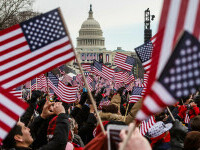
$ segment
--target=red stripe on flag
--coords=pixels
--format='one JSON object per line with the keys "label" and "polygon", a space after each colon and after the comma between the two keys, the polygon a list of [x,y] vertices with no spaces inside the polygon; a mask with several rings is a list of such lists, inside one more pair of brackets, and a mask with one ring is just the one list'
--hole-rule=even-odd
{"label": "red stripe on flag", "polygon": [[0,30],[0,35],[2,35],[2,36],[17,29],[21,27],[20,26],[19,24],[15,25],[14,25],[8,28],[1,31]]}

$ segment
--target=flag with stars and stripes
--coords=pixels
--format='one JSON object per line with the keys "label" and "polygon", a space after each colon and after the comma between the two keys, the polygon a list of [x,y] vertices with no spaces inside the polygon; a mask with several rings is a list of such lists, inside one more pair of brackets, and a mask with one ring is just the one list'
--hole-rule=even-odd
{"label": "flag with stars and stripes", "polygon": [[64,82],[59,81],[59,79],[51,72],[49,72],[48,75],[48,84],[49,86],[54,92],[62,101],[67,103],[71,103],[75,102],[76,98],[76,94],[78,90],[78,87],[68,86],[63,83]]}
{"label": "flag with stars and stripes", "polygon": [[173,105],[177,101],[175,100],[180,99],[188,96],[192,94],[196,93],[196,90],[199,90],[200,84],[200,43],[194,36],[185,31],[172,54],[166,65],[163,70],[163,71],[157,81],[154,82],[151,89],[149,94],[144,101],[144,105],[141,110],[138,114],[140,118],[141,119],[145,118],[148,114],[156,113],[157,112],[162,111],[162,109],[169,105]]}
{"label": "flag with stars and stripes", "polygon": [[155,118],[156,117],[152,116],[147,119],[142,121],[140,127],[140,133],[144,136],[152,126],[156,123]]}
{"label": "flag with stars and stripes", "polygon": [[92,73],[93,73],[93,66],[89,63],[83,63],[85,64],[81,64],[81,65],[83,69]]}
{"label": "flag with stars and stripes", "polygon": [[130,71],[131,71],[133,66],[135,63],[135,59],[134,58],[121,53],[117,52],[114,58],[114,62],[116,66],[117,64],[117,68],[118,67],[125,70]]}
{"label": "flag with stars and stripes", "polygon": [[22,90],[11,90],[10,93],[11,93],[17,98],[22,100],[23,99],[22,96]]}
{"label": "flag with stars and stripes", "polygon": [[0,38],[1,43],[0,46],[0,57],[1,55],[0,64],[0,83],[4,89],[11,89],[28,81],[39,75],[68,62],[74,59],[75,57],[74,51],[71,43],[70,38],[65,27],[61,16],[60,9],[56,9],[30,19],[21,23],[1,31],[0,32],[1,37]]}
{"label": "flag with stars and stripes", "polygon": [[124,81],[122,80],[125,78],[122,78],[123,72],[121,71],[117,72],[115,72],[114,75],[114,80],[116,83],[120,83]]}
{"label": "flag with stars and stripes", "polygon": [[134,87],[130,96],[129,104],[130,103],[135,103],[141,99],[142,95],[143,87]]}
{"label": "flag with stars and stripes", "polygon": [[59,80],[52,72],[48,72],[47,77],[48,75],[48,86],[53,90],[55,94],[61,98],[61,95],[58,89],[58,86]]}
{"label": "flag with stars and stripes", "polygon": [[14,126],[19,119],[20,116],[22,116],[28,106],[28,104],[23,101],[19,99],[14,96],[6,90],[1,87],[0,88],[0,123],[0,143],[4,140],[9,132]]}
{"label": "flag with stars and stripes", "polygon": [[111,80],[114,76],[114,69],[112,69],[108,67],[103,64],[96,61],[94,63],[93,71],[94,69],[94,74],[99,75],[101,77],[105,79]]}
{"label": "flag with stars and stripes", "polygon": [[93,80],[91,76],[87,76],[86,80],[88,84],[90,92],[91,91],[93,91],[93,87],[92,84]]}
{"label": "flag with stars and stripes", "polygon": [[58,67],[60,74],[63,75],[66,73],[65,70],[65,65],[62,65]]}
{"label": "flag with stars and stripes", "polygon": [[85,61],[86,57],[85,59],[85,53],[81,53],[81,60],[84,61]]}
{"label": "flag with stars and stripes", "polygon": [[136,48],[135,49],[136,53],[140,60],[141,60],[142,64],[143,67],[146,72],[150,72],[149,71],[151,64],[152,52],[154,48],[154,46],[155,48],[157,44],[158,45],[160,41],[160,37],[163,30],[162,30],[159,32],[150,39],[151,40],[147,42]]}
{"label": "flag with stars and stripes", "polygon": [[37,79],[38,83],[37,82],[38,89],[47,88],[47,82],[46,78],[44,74],[42,74],[38,77],[38,81]]}
{"label": "flag with stars and stripes", "polygon": [[32,91],[37,89],[37,81],[36,83],[37,78],[35,78],[31,80],[31,89]]}
{"label": "flag with stars and stripes", "polygon": [[[164,30],[163,31],[160,37],[160,41],[158,45],[153,49],[152,58],[152,64],[153,68],[151,69],[150,67],[149,79],[147,87],[148,90],[155,91],[155,87],[156,84],[162,72],[174,50],[175,45],[176,46],[181,34],[184,30],[187,31],[198,39],[200,38],[200,25],[199,27],[200,19],[200,1],[198,0],[182,0],[184,1],[178,0],[166,0],[168,1],[163,1],[163,5],[160,22],[158,27],[158,31]],[[170,105],[173,101],[166,102],[166,100],[164,101],[157,100],[153,100],[153,105],[150,101],[151,105],[148,104],[150,99],[154,99],[155,92],[154,93],[146,95],[144,99],[143,104],[142,110],[138,112],[137,119],[140,120],[143,118],[145,118],[152,113],[153,113],[157,110],[158,111],[166,105]],[[154,108],[155,111],[152,111],[151,108]],[[185,93],[187,93],[186,91],[185,89]],[[152,92],[147,92],[150,93]],[[166,98],[169,99],[171,98]]]}

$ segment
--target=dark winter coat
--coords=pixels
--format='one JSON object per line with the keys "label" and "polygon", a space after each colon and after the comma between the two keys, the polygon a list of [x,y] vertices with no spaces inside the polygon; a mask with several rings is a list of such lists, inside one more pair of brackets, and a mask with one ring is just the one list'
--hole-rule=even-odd
{"label": "dark winter coat", "polygon": [[[43,141],[44,143],[47,136],[47,133],[46,135],[42,134],[42,136],[38,131],[42,129],[40,128],[41,126],[44,130],[46,128],[46,124],[47,120],[45,120],[40,117],[37,118],[33,123],[33,127],[31,129],[32,132],[39,133],[36,138],[37,143],[33,144],[33,149],[46,150],[65,150],[66,145],[67,143],[69,131],[69,124],[67,116],[67,114],[61,113],[63,114],[59,114],[56,121],[56,127],[55,129],[53,138],[49,143],[45,144],[41,142],[39,146],[39,142],[38,137],[41,140],[45,140]],[[22,148],[15,149],[19,150]]]}

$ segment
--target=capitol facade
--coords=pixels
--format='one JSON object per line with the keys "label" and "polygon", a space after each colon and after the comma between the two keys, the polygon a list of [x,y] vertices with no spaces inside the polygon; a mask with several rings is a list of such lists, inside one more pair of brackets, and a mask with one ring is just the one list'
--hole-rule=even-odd
{"label": "capitol facade", "polygon": [[[95,20],[93,16],[92,5],[90,5],[89,15],[87,19],[82,23],[81,28],[79,31],[79,35],[77,38],[77,45],[75,49],[77,54],[77,58],[78,58],[81,64],[86,63],[93,63],[93,60],[96,60],[110,67],[115,68],[114,59],[116,52],[119,52],[136,58],[137,57],[135,52],[126,51],[119,47],[118,46],[116,50],[107,50],[105,46],[105,39],[103,36],[103,32],[100,25],[98,21]],[[75,61],[70,63],[70,65],[76,68],[78,68],[76,60]]]}

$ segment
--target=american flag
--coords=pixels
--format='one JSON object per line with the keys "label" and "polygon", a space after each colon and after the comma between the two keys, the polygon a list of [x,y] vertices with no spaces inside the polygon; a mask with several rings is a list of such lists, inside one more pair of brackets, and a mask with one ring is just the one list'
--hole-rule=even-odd
{"label": "american flag", "polygon": [[1,87],[0,88],[0,109],[1,107],[0,114],[0,143],[6,137],[9,132],[14,126],[18,120],[21,115],[23,115],[23,114],[28,106],[28,104],[20,100],[14,96],[6,90]]}
{"label": "american flag", "polygon": [[48,79],[49,86],[52,90],[53,88],[54,93],[59,97],[60,97],[62,101],[67,103],[71,103],[75,102],[76,98],[76,92],[78,91],[78,87],[74,87],[65,85],[65,84],[60,81],[59,80],[53,73],[49,72],[48,75],[48,77],[49,81]]}
{"label": "american flag", "polygon": [[119,72],[115,72],[114,75],[114,80],[116,83],[120,83],[124,81],[123,80],[122,76],[123,72],[121,71]]}
{"label": "american flag", "polygon": [[59,82],[58,86],[58,90],[60,93],[61,97],[60,97],[63,102],[68,103],[74,103],[76,100],[76,94],[78,91],[78,87],[68,86],[63,83],[60,81]]}
{"label": "american flag", "polygon": [[37,78],[35,78],[31,80],[31,89],[32,91],[37,89],[37,81],[36,83]]}
{"label": "american flag", "polygon": [[71,83],[73,79],[73,78],[68,75],[69,74],[64,74],[66,75],[63,75],[62,82],[66,84],[68,83],[72,84]]}
{"label": "american flag", "polygon": [[125,84],[129,84],[135,81],[135,78],[132,72],[133,71],[129,72],[130,73],[126,72],[127,74],[125,78],[124,76],[125,82],[124,80]]}
{"label": "american flag", "polygon": [[11,90],[10,93],[11,93],[17,98],[22,100],[22,90]]}
{"label": "american flag", "polygon": [[77,74],[76,76],[76,80],[80,85],[83,81],[83,79],[82,74]]}
{"label": "american flag", "polygon": [[143,87],[147,87],[148,79],[149,75],[146,73],[144,73],[144,77],[143,82],[141,86]]}
{"label": "american flag", "polygon": [[129,104],[130,103],[135,103],[141,99],[142,97],[142,95],[143,87],[134,87],[130,96]]}
{"label": "american flag", "polygon": [[114,69],[112,69],[96,61],[94,63],[94,69],[93,67],[94,71],[95,74],[100,76],[105,79],[111,80],[114,76]]}
{"label": "american flag", "polygon": [[[160,90],[158,86],[157,81],[161,74],[173,51],[174,46],[176,45],[177,41],[179,38],[180,34],[183,30],[187,30],[188,32],[193,34],[197,39],[199,39],[200,33],[200,29],[199,25],[200,21],[200,1],[196,0],[182,0],[184,1],[178,0],[174,1],[174,0],[163,1],[163,7],[161,15],[161,19],[159,24],[158,31],[162,29],[164,30],[162,35],[161,36],[161,43],[157,48],[153,50],[152,57],[152,65],[155,67],[151,70],[150,68],[149,81],[148,86],[147,88],[155,92],[150,95],[147,95],[144,99],[144,104],[141,111],[138,112],[137,117],[138,120],[142,120],[152,113],[154,113],[161,110],[161,108],[174,103],[174,98],[172,98],[167,93],[168,97],[167,96],[165,100],[160,101],[160,100],[155,101],[153,97],[159,97]],[[186,91],[183,93],[187,93],[187,90],[183,90]],[[156,89],[159,89],[159,91],[156,91]],[[185,68],[184,67],[185,65],[181,67]],[[185,85],[188,83],[184,84]],[[191,90],[193,89],[192,87]]]}
{"label": "american flag", "polygon": [[84,61],[85,61],[85,53],[82,53],[81,56],[81,60]]}
{"label": "american flag", "polygon": [[91,54],[87,53],[87,61],[90,61],[90,55]]}
{"label": "american flag", "polygon": [[45,78],[44,74],[41,75],[37,78],[38,80],[37,79],[38,83],[37,82],[38,89],[42,89],[43,87],[46,88],[47,88],[47,84],[46,77]]}
{"label": "american flag", "polygon": [[190,121],[190,119],[188,114],[187,112],[184,119],[184,123],[188,124]]}
{"label": "american flag", "polygon": [[140,46],[136,48],[135,49],[136,52],[138,56],[142,63],[142,65],[145,71],[148,72],[149,72],[150,67],[151,65],[151,61],[153,48],[157,46],[158,45],[160,41],[160,37],[163,30],[162,30],[159,32],[150,39],[151,40],[147,42]]}
{"label": "american flag", "polygon": [[93,58],[95,61],[97,56],[95,52]]}
{"label": "american flag", "polygon": [[93,89],[91,82],[92,84],[93,80],[91,77],[91,76],[89,76],[86,78],[87,84],[88,82],[89,90],[92,91]]}
{"label": "american flag", "polygon": [[121,53],[119,53],[117,52],[115,56],[114,61],[115,65],[117,65],[117,67],[118,67],[125,70],[130,71],[131,71],[133,66],[135,63],[135,59],[134,58]]}
{"label": "american flag", "polygon": [[156,122],[154,116],[152,116],[147,119],[142,121],[140,127],[140,133],[144,136],[148,131]]}
{"label": "american flag", "polygon": [[18,85],[21,85],[27,81],[30,81],[31,79],[60,65],[69,62],[75,58],[74,52],[71,44],[69,36],[66,32],[67,30],[64,26],[61,18],[59,8],[35,17],[31,19],[21,23],[13,26],[7,29],[0,31],[1,39],[0,50],[1,54],[0,67],[0,83],[4,89],[12,89]]}
{"label": "american flag", "polygon": [[90,53],[90,60],[93,60],[93,53]]}
{"label": "american flag", "polygon": [[93,72],[93,66],[89,63],[83,63],[85,64],[81,64],[82,68],[87,71],[92,72]]}
{"label": "american flag", "polygon": [[114,89],[118,90],[119,88],[124,87],[124,83],[115,83],[114,88]]}
{"label": "american flag", "polygon": [[146,107],[147,108],[142,110],[144,113],[143,117],[150,113],[155,113],[162,110],[162,108],[163,108],[169,105],[173,105],[176,101],[176,99],[180,99],[196,92],[196,91],[200,86],[200,67],[199,63],[200,59],[200,44],[198,40],[193,36],[187,32],[184,32],[184,33],[177,45],[170,58],[168,62],[160,76],[158,80],[153,83],[152,88],[150,91],[150,93],[144,102],[144,104],[148,104],[146,103],[152,104],[149,106],[145,105]]}
{"label": "american flag", "polygon": [[62,65],[58,67],[58,68],[60,72],[60,74],[64,75],[65,73],[65,65]]}
{"label": "american flag", "polygon": [[126,90],[128,91],[132,91],[133,87],[134,87],[134,83],[133,82],[128,85],[126,85]]}
{"label": "american flag", "polygon": [[58,91],[58,86],[59,80],[52,72],[48,72],[47,76],[48,74],[48,86],[53,90],[55,94],[61,98],[62,94],[61,96],[59,89]]}
{"label": "american flag", "polygon": [[102,100],[99,105],[98,108],[98,110],[102,110],[102,107],[106,105],[106,106],[110,104],[110,101],[108,100]]}

